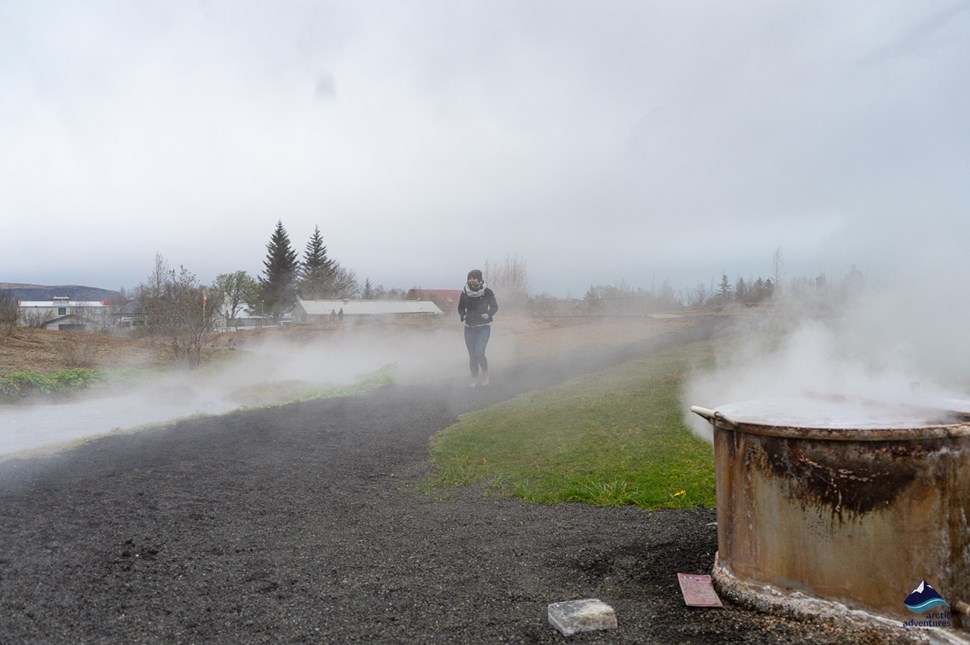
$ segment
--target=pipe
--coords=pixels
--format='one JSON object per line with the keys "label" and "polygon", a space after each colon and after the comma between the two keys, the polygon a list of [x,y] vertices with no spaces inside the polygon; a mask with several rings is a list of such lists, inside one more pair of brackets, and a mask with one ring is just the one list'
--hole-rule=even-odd
{"label": "pipe", "polygon": [[970,618],[970,604],[961,600],[955,600],[951,605],[952,609]]}
{"label": "pipe", "polygon": [[725,416],[719,411],[699,406],[691,406],[690,410],[694,413],[704,418],[715,426],[719,424],[735,430],[739,428],[739,424]]}

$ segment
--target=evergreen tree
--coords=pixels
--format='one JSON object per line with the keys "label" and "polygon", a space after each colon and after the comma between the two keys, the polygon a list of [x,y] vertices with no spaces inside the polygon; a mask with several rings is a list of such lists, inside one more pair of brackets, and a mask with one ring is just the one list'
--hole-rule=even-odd
{"label": "evergreen tree", "polygon": [[729,302],[732,292],[732,287],[726,273],[722,273],[721,281],[718,288],[718,299],[722,304]]}
{"label": "evergreen tree", "polygon": [[259,280],[265,311],[273,316],[274,321],[278,321],[283,314],[291,310],[296,303],[297,295],[296,289],[299,265],[297,253],[293,250],[287,233],[281,221],[278,222],[270,241],[267,245],[267,255],[264,261],[264,271]]}
{"label": "evergreen tree", "polygon": [[735,302],[744,303],[748,302],[749,294],[749,288],[743,277],[739,276],[735,284]]}
{"label": "evergreen tree", "polygon": [[327,250],[318,226],[316,226],[314,232],[306,246],[304,258],[299,267],[299,290],[301,297],[308,299],[320,299],[330,296],[329,292],[336,268],[334,261],[328,258]]}

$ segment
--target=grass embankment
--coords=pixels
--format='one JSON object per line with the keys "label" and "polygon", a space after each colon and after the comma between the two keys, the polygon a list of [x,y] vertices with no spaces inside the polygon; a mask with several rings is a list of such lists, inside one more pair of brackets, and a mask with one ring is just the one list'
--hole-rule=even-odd
{"label": "grass embankment", "polygon": [[716,502],[712,445],[694,436],[683,422],[686,403],[680,400],[681,383],[693,366],[712,360],[713,341],[688,345],[573,380],[553,389],[519,396],[504,404],[467,415],[432,439],[433,485],[448,487],[484,483],[495,493],[541,503],[578,501],[601,505],[631,504],[646,508],[713,507]]}

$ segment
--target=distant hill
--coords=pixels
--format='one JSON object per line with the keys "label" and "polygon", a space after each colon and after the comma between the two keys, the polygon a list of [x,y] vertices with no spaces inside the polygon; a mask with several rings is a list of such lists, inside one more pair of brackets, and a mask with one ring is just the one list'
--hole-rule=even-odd
{"label": "distant hill", "polygon": [[76,285],[39,285],[12,283],[0,283],[0,293],[5,293],[11,295],[13,299],[25,301],[44,301],[51,300],[56,297],[65,297],[77,301],[93,301],[120,300],[120,294],[116,291],[92,287]]}

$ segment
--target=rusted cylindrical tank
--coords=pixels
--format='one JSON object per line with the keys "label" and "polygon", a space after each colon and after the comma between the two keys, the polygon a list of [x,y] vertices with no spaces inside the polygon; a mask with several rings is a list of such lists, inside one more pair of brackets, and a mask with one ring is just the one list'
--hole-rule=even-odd
{"label": "rusted cylindrical tank", "polygon": [[970,423],[959,413],[910,407],[874,405],[845,400],[796,399],[737,403],[711,409],[692,407],[713,425],[717,499],[718,549],[714,580],[737,591],[767,588],[768,596],[821,599],[895,620],[916,618],[903,602],[924,579],[951,603],[970,600]]}

